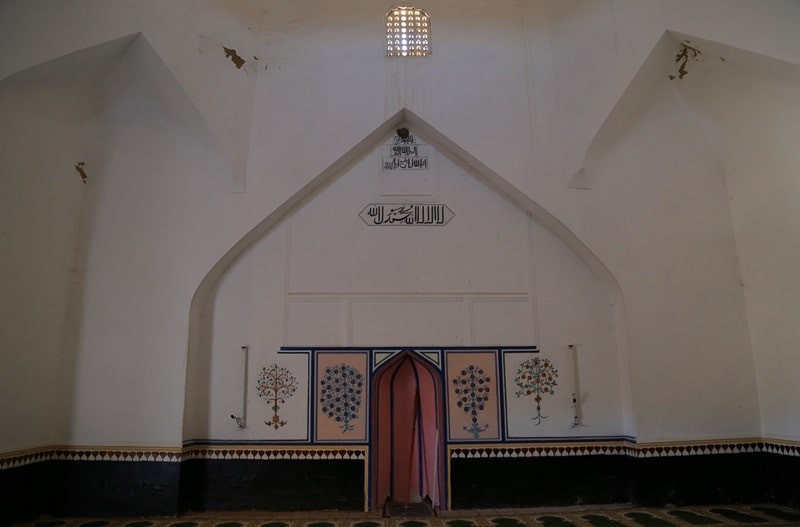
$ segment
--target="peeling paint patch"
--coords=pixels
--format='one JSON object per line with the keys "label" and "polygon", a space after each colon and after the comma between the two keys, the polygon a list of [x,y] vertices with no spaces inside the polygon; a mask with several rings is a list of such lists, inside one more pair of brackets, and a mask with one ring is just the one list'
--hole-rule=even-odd
{"label": "peeling paint patch", "polygon": [[225,52],[225,56],[231,60],[235,65],[237,69],[241,69],[244,65],[246,61],[242,57],[238,55],[237,50],[223,46]]}
{"label": "peeling paint patch", "polygon": [[669,75],[669,80],[674,80],[675,78],[682,79],[686,76],[688,72],[686,66],[689,60],[699,60],[698,56],[703,53],[698,49],[689,45],[689,41],[681,43],[681,49],[676,55],[675,62],[679,64],[678,75]]}
{"label": "peeling paint patch", "polygon": [[88,178],[88,177],[84,169],[85,164],[86,163],[82,161],[74,165],[75,170],[78,172],[81,177],[83,183],[85,184]]}

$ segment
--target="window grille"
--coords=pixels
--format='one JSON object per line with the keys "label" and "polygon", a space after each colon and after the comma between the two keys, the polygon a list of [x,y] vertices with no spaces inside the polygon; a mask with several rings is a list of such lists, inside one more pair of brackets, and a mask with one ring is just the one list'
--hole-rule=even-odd
{"label": "window grille", "polygon": [[424,10],[410,6],[399,6],[389,11],[386,16],[386,32],[387,38],[386,57],[412,57],[427,56],[431,54],[430,37],[430,18]]}

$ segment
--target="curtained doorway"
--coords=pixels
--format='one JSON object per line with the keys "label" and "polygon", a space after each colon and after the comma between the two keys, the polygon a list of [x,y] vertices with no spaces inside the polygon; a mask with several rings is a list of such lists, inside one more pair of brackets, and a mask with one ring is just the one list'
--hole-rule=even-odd
{"label": "curtained doorway", "polygon": [[383,508],[411,507],[424,508],[426,503],[432,508],[446,508],[445,499],[444,405],[441,372],[411,349],[403,351],[379,369],[373,380],[373,414],[370,504],[373,510]]}

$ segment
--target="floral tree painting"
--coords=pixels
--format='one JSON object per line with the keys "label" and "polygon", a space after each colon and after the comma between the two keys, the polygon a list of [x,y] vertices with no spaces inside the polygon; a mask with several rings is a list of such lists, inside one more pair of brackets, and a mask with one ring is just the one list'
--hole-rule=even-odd
{"label": "floral tree painting", "polygon": [[541,424],[541,420],[548,417],[541,414],[542,394],[552,395],[557,382],[558,373],[552,362],[547,358],[535,357],[524,361],[518,367],[515,382],[520,389],[516,393],[516,397],[525,397],[534,395],[534,400],[536,404],[537,415],[531,419],[536,420],[536,425]]}
{"label": "floral tree painting", "polygon": [[491,379],[481,368],[473,364],[469,364],[461,370],[459,375],[452,379],[453,387],[456,398],[456,405],[470,416],[471,422],[469,426],[463,426],[464,430],[472,434],[474,439],[479,439],[481,433],[489,429],[489,423],[482,426],[478,424],[478,415],[484,410],[489,399]]}
{"label": "floral tree painting", "polygon": [[364,375],[351,365],[342,363],[326,367],[320,381],[319,400],[323,414],[328,418],[336,422],[337,426],[345,433],[354,429],[354,421],[358,419],[362,401],[362,394],[364,387]]}
{"label": "floral tree painting", "polygon": [[258,396],[265,399],[270,404],[274,414],[271,420],[264,422],[268,427],[272,427],[276,430],[288,423],[281,419],[278,414],[281,404],[285,404],[285,401],[294,394],[297,388],[297,381],[294,375],[286,368],[274,364],[270,366],[262,368],[257,381],[257,390]]}

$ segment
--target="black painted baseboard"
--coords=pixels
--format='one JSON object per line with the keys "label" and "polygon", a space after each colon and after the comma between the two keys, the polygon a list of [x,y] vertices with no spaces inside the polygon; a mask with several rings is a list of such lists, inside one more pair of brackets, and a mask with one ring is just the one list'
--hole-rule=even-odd
{"label": "black painted baseboard", "polygon": [[765,463],[765,501],[784,505],[800,509],[800,457],[785,456],[768,454]]}
{"label": "black painted baseboard", "polygon": [[632,502],[643,506],[690,505],[763,502],[765,498],[766,476],[765,470],[770,454],[750,453],[749,454],[684,456],[636,459],[633,465],[632,482]]}
{"label": "black painted baseboard", "polygon": [[29,520],[41,515],[50,513],[50,501],[55,494],[54,479],[49,469],[50,462],[41,462],[3,470],[0,470],[0,527],[5,527],[14,523]]}
{"label": "black painted baseboard", "polygon": [[111,517],[134,516],[168,516],[177,514],[179,481],[181,469],[179,463],[161,462],[76,461],[50,461],[50,468],[60,478],[54,486],[55,491],[51,504],[52,514],[59,516],[106,516]]}
{"label": "black painted baseboard", "polygon": [[[185,511],[288,510],[361,510],[364,505],[364,460],[190,460],[182,463],[87,461],[46,461],[0,471],[0,527],[44,515],[68,516],[172,516]],[[768,502],[800,508],[800,458],[766,453],[684,456],[640,459],[623,456],[580,456],[568,457],[455,459],[451,460],[452,508],[456,509],[604,504],[626,502],[649,506]]]}
{"label": "black painted baseboard", "polygon": [[92,461],[85,462],[65,461],[46,461],[0,471],[0,525],[7,525],[44,515],[65,516],[101,516],[112,517],[153,515],[158,516],[176,515],[178,502],[178,487],[180,468],[178,463]]}
{"label": "black painted baseboard", "polygon": [[630,500],[630,465],[634,460],[626,456],[578,456],[568,457],[452,459],[451,464],[452,508],[458,509],[512,507],[562,506],[589,503],[597,504],[626,502]]}
{"label": "black painted baseboard", "polygon": [[182,463],[180,505],[181,511],[207,511],[256,510],[279,511],[323,510],[364,510],[364,462],[355,460],[272,460],[266,461],[244,460],[192,460]]}
{"label": "black painted baseboard", "polygon": [[597,456],[553,458],[497,459],[458,459],[452,461],[453,508],[478,508],[555,506],[630,502],[645,506],[770,502],[797,506],[800,499],[800,484],[795,474],[800,474],[800,459],[769,454],[752,453],[731,455],[705,455],[650,458],[631,458],[623,456]]}

